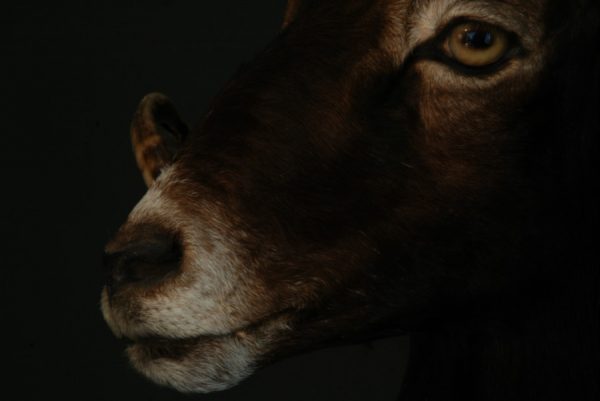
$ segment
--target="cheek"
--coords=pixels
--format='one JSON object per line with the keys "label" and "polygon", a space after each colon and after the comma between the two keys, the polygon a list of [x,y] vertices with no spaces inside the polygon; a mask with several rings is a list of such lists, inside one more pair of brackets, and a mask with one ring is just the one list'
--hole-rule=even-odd
{"label": "cheek", "polygon": [[489,85],[484,88],[463,87],[450,89],[440,84],[421,83],[418,92],[418,113],[421,131],[420,137],[427,141],[426,144],[435,148],[441,147],[447,152],[470,152],[476,154],[480,147],[500,146],[511,139],[505,134],[512,131],[522,119],[520,115],[524,105],[527,101],[529,88],[510,81],[503,80],[494,85]]}
{"label": "cheek", "polygon": [[520,112],[531,97],[538,84],[539,56],[524,60],[514,60],[492,75],[480,77],[461,74],[442,64],[429,61],[417,62],[414,66],[410,80],[411,84],[411,97],[418,100],[415,106],[424,131],[430,135],[444,138],[448,137],[467,142],[492,139],[484,134],[505,130],[521,119]]}
{"label": "cheek", "polygon": [[417,114],[419,118],[418,128],[413,137],[420,159],[432,176],[433,180],[440,189],[462,189],[485,182],[490,183],[496,175],[506,171],[510,164],[510,151],[521,138],[517,130],[518,111],[521,106],[516,100],[514,90],[500,87],[491,87],[484,91],[476,92],[467,88],[460,90],[449,90],[445,88],[422,85],[419,97]]}
{"label": "cheek", "polygon": [[444,140],[463,135],[465,141],[470,136],[475,139],[474,134],[483,132],[495,120],[495,110],[492,104],[485,104],[485,98],[481,93],[473,94],[463,90],[450,90],[423,85],[419,98],[419,115],[423,130],[432,139]]}

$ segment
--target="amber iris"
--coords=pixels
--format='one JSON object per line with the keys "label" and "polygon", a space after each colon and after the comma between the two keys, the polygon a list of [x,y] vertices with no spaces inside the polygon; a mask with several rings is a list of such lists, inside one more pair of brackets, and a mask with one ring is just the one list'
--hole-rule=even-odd
{"label": "amber iris", "polygon": [[502,58],[506,53],[508,49],[508,37],[507,33],[500,29],[485,23],[471,23],[466,23],[460,24],[453,28],[448,38],[447,45],[447,50],[450,56],[462,64],[471,67],[481,67],[493,64]]}

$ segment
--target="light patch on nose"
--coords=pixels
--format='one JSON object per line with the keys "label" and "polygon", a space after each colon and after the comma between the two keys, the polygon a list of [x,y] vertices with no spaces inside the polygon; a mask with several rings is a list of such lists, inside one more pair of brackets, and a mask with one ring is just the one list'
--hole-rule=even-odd
{"label": "light patch on nose", "polygon": [[174,166],[170,166],[162,171],[160,175],[146,193],[129,214],[128,219],[128,223],[142,223],[152,221],[174,228],[177,224],[177,217],[180,216],[177,203],[164,194],[167,187],[177,180]]}
{"label": "light patch on nose", "polygon": [[[181,265],[176,275],[156,285],[157,291],[133,290],[108,302],[102,302],[104,316],[115,334],[133,338],[148,336],[159,336],[169,338],[187,338],[202,335],[223,335],[251,324],[262,318],[272,310],[268,292],[240,253],[243,248],[236,240],[245,234],[236,232],[219,208],[208,201],[195,206],[195,210],[190,210],[169,196],[171,185],[189,185],[185,181],[178,179],[176,169],[172,166],[164,171],[129,215],[126,224],[143,227],[147,223],[157,224],[178,233],[182,248]],[[203,210],[202,215],[198,215],[198,210]]]}

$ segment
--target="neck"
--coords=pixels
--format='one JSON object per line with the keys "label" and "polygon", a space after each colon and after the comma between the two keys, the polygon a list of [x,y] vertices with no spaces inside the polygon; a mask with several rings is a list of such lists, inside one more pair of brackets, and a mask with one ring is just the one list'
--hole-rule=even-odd
{"label": "neck", "polygon": [[486,401],[497,400],[600,400],[600,346],[598,282],[582,276],[567,283],[561,283],[561,289],[555,288],[545,294],[532,296],[510,309],[511,313],[501,313],[497,319],[477,319],[449,324],[437,329],[411,334],[411,353],[407,375],[404,382],[400,400],[404,401],[469,400]]}

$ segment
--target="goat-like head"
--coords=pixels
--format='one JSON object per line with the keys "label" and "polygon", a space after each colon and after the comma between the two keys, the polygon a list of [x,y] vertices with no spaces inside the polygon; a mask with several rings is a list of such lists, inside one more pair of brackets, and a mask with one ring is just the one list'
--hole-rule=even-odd
{"label": "goat-like head", "polygon": [[151,93],[142,100],[131,127],[136,159],[149,189],[105,250],[109,281],[102,295],[102,311],[113,333],[133,341],[126,351],[134,367],[153,380],[186,391],[208,392],[233,386],[269,360],[337,340],[351,341],[396,329],[409,331],[435,319],[450,319],[488,307],[490,299],[525,285],[541,263],[536,256],[543,239],[544,190],[549,184],[537,179],[552,171],[553,139],[543,134],[548,127],[542,115],[551,89],[548,67],[553,61],[557,26],[547,1],[381,0],[290,1],[282,32],[256,60],[242,69],[215,101],[199,128],[189,132],[166,96]]}

